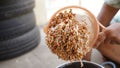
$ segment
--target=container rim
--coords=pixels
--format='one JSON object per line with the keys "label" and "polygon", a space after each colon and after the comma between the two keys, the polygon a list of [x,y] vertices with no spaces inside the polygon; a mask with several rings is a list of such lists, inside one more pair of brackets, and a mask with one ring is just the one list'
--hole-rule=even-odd
{"label": "container rim", "polygon": [[[81,62],[88,63],[98,66],[102,68],[105,68],[103,66],[94,62],[84,60]],[[77,62],[81,63],[79,61],[76,61],[72,62],[66,62],[57,66],[56,68],[58,68],[64,65]]]}

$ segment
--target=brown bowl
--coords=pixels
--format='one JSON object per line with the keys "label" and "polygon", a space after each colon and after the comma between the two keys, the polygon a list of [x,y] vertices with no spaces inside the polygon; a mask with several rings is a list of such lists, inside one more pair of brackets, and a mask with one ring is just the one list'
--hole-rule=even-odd
{"label": "brown bowl", "polygon": [[91,47],[89,48],[92,49],[94,44],[97,39],[99,30],[99,24],[97,23],[99,23],[92,13],[88,10],[82,7],[76,6],[68,6],[60,9],[56,12],[54,14],[49,21],[48,25],[44,28],[44,32],[47,33],[50,21],[55,17],[53,16],[55,16],[61,12],[68,9],[73,9],[73,11],[76,10],[75,12],[78,13],[82,14],[82,13],[86,15],[89,19],[89,20],[92,22],[87,24],[91,25],[90,29],[92,30],[91,33],[91,35],[89,39],[89,44],[87,44]]}

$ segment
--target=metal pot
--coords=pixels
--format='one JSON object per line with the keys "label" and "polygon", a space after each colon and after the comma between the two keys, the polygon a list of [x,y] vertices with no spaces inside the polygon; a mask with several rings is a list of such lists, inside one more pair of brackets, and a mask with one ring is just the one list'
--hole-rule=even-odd
{"label": "metal pot", "polygon": [[105,68],[106,65],[110,65],[112,68],[116,68],[115,64],[111,62],[105,62],[101,64],[101,65],[93,62],[87,61],[83,61],[84,66],[82,67],[81,66],[81,62],[78,62],[66,63],[59,65],[57,68]]}

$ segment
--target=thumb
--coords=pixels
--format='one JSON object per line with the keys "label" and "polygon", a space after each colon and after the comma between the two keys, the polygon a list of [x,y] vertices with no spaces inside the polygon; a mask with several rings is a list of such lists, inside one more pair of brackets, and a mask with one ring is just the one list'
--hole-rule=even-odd
{"label": "thumb", "polygon": [[94,48],[97,48],[102,42],[103,44],[104,39],[105,41],[106,36],[104,32],[100,32],[96,41],[94,45]]}

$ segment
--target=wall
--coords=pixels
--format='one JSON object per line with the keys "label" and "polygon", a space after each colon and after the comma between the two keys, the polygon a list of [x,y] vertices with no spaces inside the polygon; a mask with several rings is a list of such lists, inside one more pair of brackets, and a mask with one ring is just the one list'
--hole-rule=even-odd
{"label": "wall", "polygon": [[45,3],[46,5],[46,0],[35,0],[36,5],[35,3],[35,9],[34,9],[36,17],[36,20],[38,25],[42,25],[47,23],[47,19],[46,15],[47,16],[46,11],[46,7]]}

